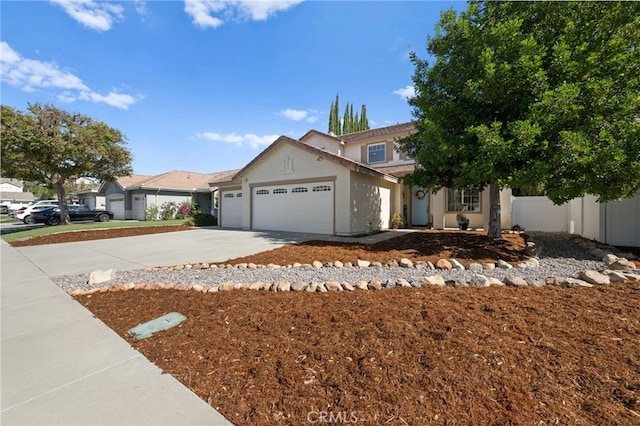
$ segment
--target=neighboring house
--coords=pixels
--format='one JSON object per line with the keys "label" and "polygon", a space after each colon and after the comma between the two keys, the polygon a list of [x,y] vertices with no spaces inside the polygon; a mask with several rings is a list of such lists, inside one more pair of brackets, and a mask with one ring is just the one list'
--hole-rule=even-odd
{"label": "neighboring house", "polygon": [[[392,214],[399,213],[405,216],[410,226],[432,226],[438,229],[457,227],[456,214],[466,205],[472,228],[488,228],[488,192],[469,192],[454,190],[442,190],[434,195],[419,187],[411,187],[402,183],[402,177],[415,169],[415,161],[396,149],[395,141],[416,132],[412,122],[397,125],[338,136],[312,130],[297,140],[281,136],[242,169],[227,179],[214,180],[209,184],[219,188],[220,217],[219,222],[221,227],[261,230],[277,230],[342,235],[358,235],[387,229]],[[503,202],[503,227],[510,228],[510,191],[506,190],[501,195]]]}
{"label": "neighboring house", "polygon": [[11,178],[0,178],[0,192],[23,192],[23,182],[19,180]]}
{"label": "neighboring house", "polygon": [[34,194],[30,192],[23,192],[23,182],[19,180],[10,178],[0,178],[0,203],[8,208],[17,208],[21,205],[25,205],[35,200]]}
{"label": "neighboring house", "polygon": [[230,174],[234,174],[237,170],[207,174],[184,171],[173,171],[154,176],[142,175],[133,175],[119,178],[114,181],[103,183],[99,190],[99,194],[104,194],[106,201],[106,209],[114,212],[114,219],[129,219],[144,220],[147,209],[153,205],[161,208],[163,204],[172,202],[178,205],[184,202],[196,201],[203,212],[215,214],[215,193],[217,189],[207,184],[212,180],[221,179]]}
{"label": "neighboring house", "polygon": [[96,209],[106,209],[106,198],[104,194],[100,193],[100,188],[96,187],[80,190],[73,193],[76,198],[78,198],[79,204],[84,205],[93,210]]}

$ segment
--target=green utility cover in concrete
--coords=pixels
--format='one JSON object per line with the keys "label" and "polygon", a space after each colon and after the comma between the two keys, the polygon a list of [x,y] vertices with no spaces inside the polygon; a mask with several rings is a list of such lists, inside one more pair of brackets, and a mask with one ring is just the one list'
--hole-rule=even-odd
{"label": "green utility cover in concrete", "polygon": [[177,312],[173,312],[137,326],[129,330],[128,333],[140,340],[152,336],[155,332],[169,329],[177,325],[187,318],[183,315]]}

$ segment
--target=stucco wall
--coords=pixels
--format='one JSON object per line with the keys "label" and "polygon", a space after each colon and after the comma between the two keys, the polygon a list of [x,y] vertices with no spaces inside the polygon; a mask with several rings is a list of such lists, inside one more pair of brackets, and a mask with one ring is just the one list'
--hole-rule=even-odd
{"label": "stucco wall", "polygon": [[322,149],[337,155],[342,155],[342,144],[338,141],[332,138],[315,133],[312,134],[305,138],[303,142],[313,146],[317,148]]}
{"label": "stucco wall", "polygon": [[351,172],[351,189],[350,208],[351,214],[349,235],[353,235],[362,234],[389,228],[389,222],[393,209],[394,192],[397,186],[393,183],[367,175]]}

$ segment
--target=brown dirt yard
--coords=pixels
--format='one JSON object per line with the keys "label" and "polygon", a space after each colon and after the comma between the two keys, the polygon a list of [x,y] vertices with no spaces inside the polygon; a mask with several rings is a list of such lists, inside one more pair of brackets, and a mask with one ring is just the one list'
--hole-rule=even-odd
{"label": "brown dirt yard", "polygon": [[[211,293],[171,290],[138,290],[98,293],[75,298],[166,373],[174,376],[236,425],[356,424],[423,425],[625,425],[640,424],[640,282],[586,288],[534,287],[517,288],[492,286],[487,288],[430,287],[329,293],[269,292],[244,290]],[[522,256],[523,239],[510,235],[494,244],[475,233],[420,232],[369,247],[329,243],[308,243],[281,248],[231,262],[291,264],[295,262],[351,260],[354,256],[384,262],[401,257],[422,260],[434,257],[455,257],[463,261],[503,258],[514,262]],[[170,312],[180,312],[188,318],[178,326],[139,341],[127,335],[130,328]]]}

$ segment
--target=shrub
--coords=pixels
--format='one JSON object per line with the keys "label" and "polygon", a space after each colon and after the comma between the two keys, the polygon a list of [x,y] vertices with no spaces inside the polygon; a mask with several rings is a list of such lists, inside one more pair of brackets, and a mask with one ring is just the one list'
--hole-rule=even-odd
{"label": "shrub", "polygon": [[175,218],[177,210],[177,206],[175,202],[166,202],[162,204],[161,209],[161,220],[171,220]]}
{"label": "shrub", "polygon": [[158,220],[159,216],[159,208],[157,205],[153,204],[149,206],[148,206],[146,210],[145,211],[145,221],[154,221]]}
{"label": "shrub", "polygon": [[403,216],[399,213],[394,213],[391,218],[390,223],[390,227],[394,229],[402,228],[405,227],[406,223],[404,216]]}
{"label": "shrub", "polygon": [[185,219],[189,217],[191,215],[192,211],[192,202],[183,201],[180,205],[177,210],[176,215],[176,219]]}
{"label": "shrub", "polygon": [[217,218],[209,214],[204,213],[200,212],[196,212],[189,217],[185,220],[184,224],[188,226],[217,226]]}

